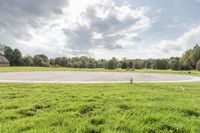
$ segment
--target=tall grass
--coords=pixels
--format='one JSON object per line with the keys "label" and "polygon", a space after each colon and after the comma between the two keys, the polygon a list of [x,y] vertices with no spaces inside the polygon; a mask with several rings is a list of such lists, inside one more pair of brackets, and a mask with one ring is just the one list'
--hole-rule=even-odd
{"label": "tall grass", "polygon": [[148,83],[144,84],[77,84],[69,85],[37,84],[0,84],[0,132],[5,133],[37,132],[68,133],[141,133],[146,133],[162,132],[167,133],[171,132],[178,133],[196,133],[200,132],[200,83],[181,83],[161,84]]}

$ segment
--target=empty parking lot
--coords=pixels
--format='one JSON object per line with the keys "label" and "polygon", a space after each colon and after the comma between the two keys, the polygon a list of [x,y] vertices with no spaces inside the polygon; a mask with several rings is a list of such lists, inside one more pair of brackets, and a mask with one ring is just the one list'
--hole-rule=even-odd
{"label": "empty parking lot", "polygon": [[134,82],[191,82],[200,81],[200,77],[186,76],[182,75],[166,74],[158,74],[140,73],[120,72],[66,72],[59,71],[55,72],[16,72],[0,73],[0,82],[3,83],[110,83],[125,82],[129,82],[132,77]]}

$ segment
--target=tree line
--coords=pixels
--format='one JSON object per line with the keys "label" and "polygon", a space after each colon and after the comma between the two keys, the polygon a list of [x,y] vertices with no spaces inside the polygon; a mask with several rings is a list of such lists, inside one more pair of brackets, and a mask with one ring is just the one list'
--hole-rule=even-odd
{"label": "tree line", "polygon": [[15,48],[14,50],[10,47],[1,45],[1,49],[0,49],[5,56],[10,62],[11,67],[12,66],[45,66],[43,67],[56,66],[66,67],[77,68],[96,68],[115,69],[119,68],[124,69],[159,69],[164,70],[168,69],[175,70],[192,70],[196,69],[196,70],[200,71],[200,46],[198,45],[197,45],[193,48],[188,50],[180,57],[173,57],[166,59],[130,59],[124,58],[120,60],[114,57],[113,58],[109,60],[103,59],[97,59],[85,56],[77,57],[58,57],[49,59],[46,55],[42,54],[38,54],[34,56],[22,56],[22,54],[20,50]]}

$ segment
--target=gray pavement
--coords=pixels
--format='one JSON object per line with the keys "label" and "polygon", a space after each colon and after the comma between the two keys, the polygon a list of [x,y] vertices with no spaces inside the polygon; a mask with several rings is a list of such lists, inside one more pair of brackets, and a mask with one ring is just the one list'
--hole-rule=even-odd
{"label": "gray pavement", "polygon": [[132,77],[134,82],[200,82],[200,77],[186,76],[182,75],[166,74],[159,74],[139,73],[119,72],[69,72],[59,71],[56,71],[52,72],[16,72],[0,73],[0,83],[110,83],[125,82],[129,82]]}

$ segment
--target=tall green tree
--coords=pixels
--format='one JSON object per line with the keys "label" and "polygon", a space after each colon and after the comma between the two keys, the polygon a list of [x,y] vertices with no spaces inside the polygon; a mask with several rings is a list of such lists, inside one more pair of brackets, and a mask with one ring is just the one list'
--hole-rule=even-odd
{"label": "tall green tree", "polygon": [[24,66],[33,66],[34,64],[33,58],[30,56],[24,56],[26,57],[22,57],[20,63],[21,61],[21,65]]}
{"label": "tall green tree", "polygon": [[134,68],[134,64],[132,60],[129,60],[128,63],[128,67],[129,69],[133,69]]}
{"label": "tall green tree", "polygon": [[42,54],[38,55],[35,55],[33,59],[35,67],[36,66],[46,66],[46,67],[50,65],[49,62],[48,57],[46,55]]}
{"label": "tall green tree", "polygon": [[192,67],[195,68],[198,61],[199,59],[200,61],[200,46],[196,45],[193,49],[190,56],[191,57]]}
{"label": "tall green tree", "polygon": [[144,68],[145,64],[145,61],[140,59],[136,59],[135,61],[134,59],[134,68],[136,69],[140,69]]}
{"label": "tall green tree", "polygon": [[121,67],[123,69],[127,69],[128,67],[128,65],[126,61],[123,61]]}
{"label": "tall green tree", "polygon": [[182,71],[183,70],[191,70],[194,68],[192,67],[193,65],[191,57],[193,51],[194,50],[190,49],[186,51],[180,59],[180,63]]}
{"label": "tall green tree", "polygon": [[179,59],[178,57],[171,57],[169,60],[169,65],[171,70],[180,70],[181,69]]}
{"label": "tall green tree", "polygon": [[5,47],[4,48],[4,55],[9,61],[11,66],[15,66],[15,62],[14,64],[15,60],[13,56],[13,52],[14,52],[12,48],[7,46]]}
{"label": "tall green tree", "polygon": [[13,59],[13,64],[14,62],[15,66],[19,66],[20,64],[21,59],[22,55],[20,51],[18,49],[14,49],[12,57]]}
{"label": "tall green tree", "polygon": [[164,70],[168,69],[168,61],[165,59],[158,59],[154,61],[153,66],[154,69],[159,69]]}
{"label": "tall green tree", "polygon": [[118,68],[118,62],[116,58],[114,56],[112,59],[108,61],[107,68],[108,69],[114,69]]}
{"label": "tall green tree", "polygon": [[200,71],[200,59],[198,62],[197,60],[196,69],[198,71]]}

